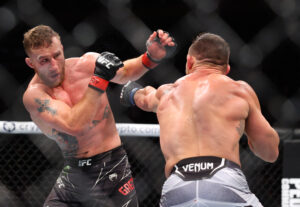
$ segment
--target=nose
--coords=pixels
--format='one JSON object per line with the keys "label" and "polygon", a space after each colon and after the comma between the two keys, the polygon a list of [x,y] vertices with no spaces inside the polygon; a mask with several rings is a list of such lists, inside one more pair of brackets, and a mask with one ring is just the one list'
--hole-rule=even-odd
{"label": "nose", "polygon": [[56,61],[53,57],[50,62],[51,68],[51,70],[57,70],[58,68],[58,64],[57,59]]}

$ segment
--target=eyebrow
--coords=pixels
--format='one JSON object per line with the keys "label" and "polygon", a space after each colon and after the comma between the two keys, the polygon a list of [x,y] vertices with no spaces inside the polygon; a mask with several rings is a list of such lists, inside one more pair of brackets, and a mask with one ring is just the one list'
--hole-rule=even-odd
{"label": "eyebrow", "polygon": [[40,60],[44,58],[47,58],[49,56],[38,56],[37,59]]}
{"label": "eyebrow", "polygon": [[[36,59],[40,60],[44,58],[47,58],[52,55],[48,55],[44,56],[40,55],[36,57],[38,58]],[[55,53],[54,51],[54,55],[61,54],[61,51],[56,51]]]}

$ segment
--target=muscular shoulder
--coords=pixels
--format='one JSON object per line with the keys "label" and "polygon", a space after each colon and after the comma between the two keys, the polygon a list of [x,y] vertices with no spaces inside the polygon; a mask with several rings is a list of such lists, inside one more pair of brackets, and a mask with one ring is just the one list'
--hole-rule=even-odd
{"label": "muscular shoulder", "polygon": [[160,91],[164,93],[166,93],[171,90],[174,86],[174,84],[163,84],[165,85],[161,85],[158,89],[158,91]]}
{"label": "muscular shoulder", "polygon": [[34,99],[35,101],[35,97],[46,96],[47,96],[47,90],[48,90],[46,86],[40,83],[30,83],[28,87],[24,93],[23,96],[23,103],[26,109],[30,112],[34,106],[35,104]]}
{"label": "muscular shoulder", "polygon": [[252,96],[256,94],[255,93],[253,89],[247,82],[239,80],[240,81],[235,81],[236,84],[243,90],[247,93]]}
{"label": "muscular shoulder", "polygon": [[174,84],[166,84],[162,85],[158,88],[156,93],[156,97],[160,100],[162,96],[168,93],[172,90],[173,87],[174,89]]}
{"label": "muscular shoulder", "polygon": [[67,71],[70,67],[74,72],[75,68],[77,70],[83,70],[88,68],[92,68],[94,69],[95,62],[97,58],[99,55],[99,53],[92,52],[88,52],[86,53],[80,57],[75,57],[66,59],[66,67]]}
{"label": "muscular shoulder", "polygon": [[95,61],[96,59],[100,54],[95,52],[89,52],[85,53],[82,57],[81,55],[81,58],[84,59]]}
{"label": "muscular shoulder", "polygon": [[254,90],[249,84],[244,81],[235,81],[239,86],[241,90],[245,93],[249,103],[254,103],[256,106],[260,107],[259,101],[256,94]]}

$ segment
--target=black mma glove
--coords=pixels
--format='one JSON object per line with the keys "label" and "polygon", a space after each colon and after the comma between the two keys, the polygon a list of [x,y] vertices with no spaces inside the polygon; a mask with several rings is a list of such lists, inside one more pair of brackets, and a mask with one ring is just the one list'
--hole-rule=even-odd
{"label": "black mma glove", "polygon": [[129,81],[128,83],[124,85],[121,91],[120,98],[120,103],[126,106],[131,106],[135,105],[134,96],[137,91],[142,88],[143,88],[142,86],[135,82]]}
{"label": "black mma glove", "polygon": [[[153,59],[149,53],[147,50],[143,55],[142,60],[143,65],[148,69],[151,69],[155,67],[160,63],[167,58],[168,58],[172,57],[177,47],[177,45],[174,38],[172,36],[168,36],[172,38],[172,43],[173,41],[175,45],[174,46],[170,46],[166,45],[164,47],[166,51],[166,55],[162,59],[158,60]],[[146,45],[147,49],[149,45],[153,44],[153,42],[158,42],[156,43],[161,44],[160,38],[158,34],[158,30],[157,29],[157,34],[154,40],[152,41],[147,40]],[[165,33],[167,33],[166,31]]]}
{"label": "black mma glove", "polygon": [[89,83],[89,87],[90,87],[97,90],[101,92],[103,92],[106,90],[110,80],[114,77],[118,69],[124,66],[124,65],[120,59],[114,54],[109,52],[104,52],[99,55],[99,56],[96,61],[95,66],[94,74],[91,79]]}

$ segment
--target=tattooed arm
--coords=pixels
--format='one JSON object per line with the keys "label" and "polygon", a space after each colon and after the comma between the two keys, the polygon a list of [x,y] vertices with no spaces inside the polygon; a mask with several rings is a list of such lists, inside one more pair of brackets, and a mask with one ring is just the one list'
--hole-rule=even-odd
{"label": "tattooed arm", "polygon": [[83,98],[76,104],[71,107],[63,101],[54,99],[49,95],[45,91],[42,86],[40,87],[29,87],[24,94],[23,98],[23,102],[27,110],[30,114],[33,121],[42,123],[36,123],[42,125],[46,125],[50,128],[54,128],[58,130],[75,136],[80,135],[84,133],[89,129],[92,122],[101,102],[101,97],[106,93],[99,93],[98,91],[88,88]]}

